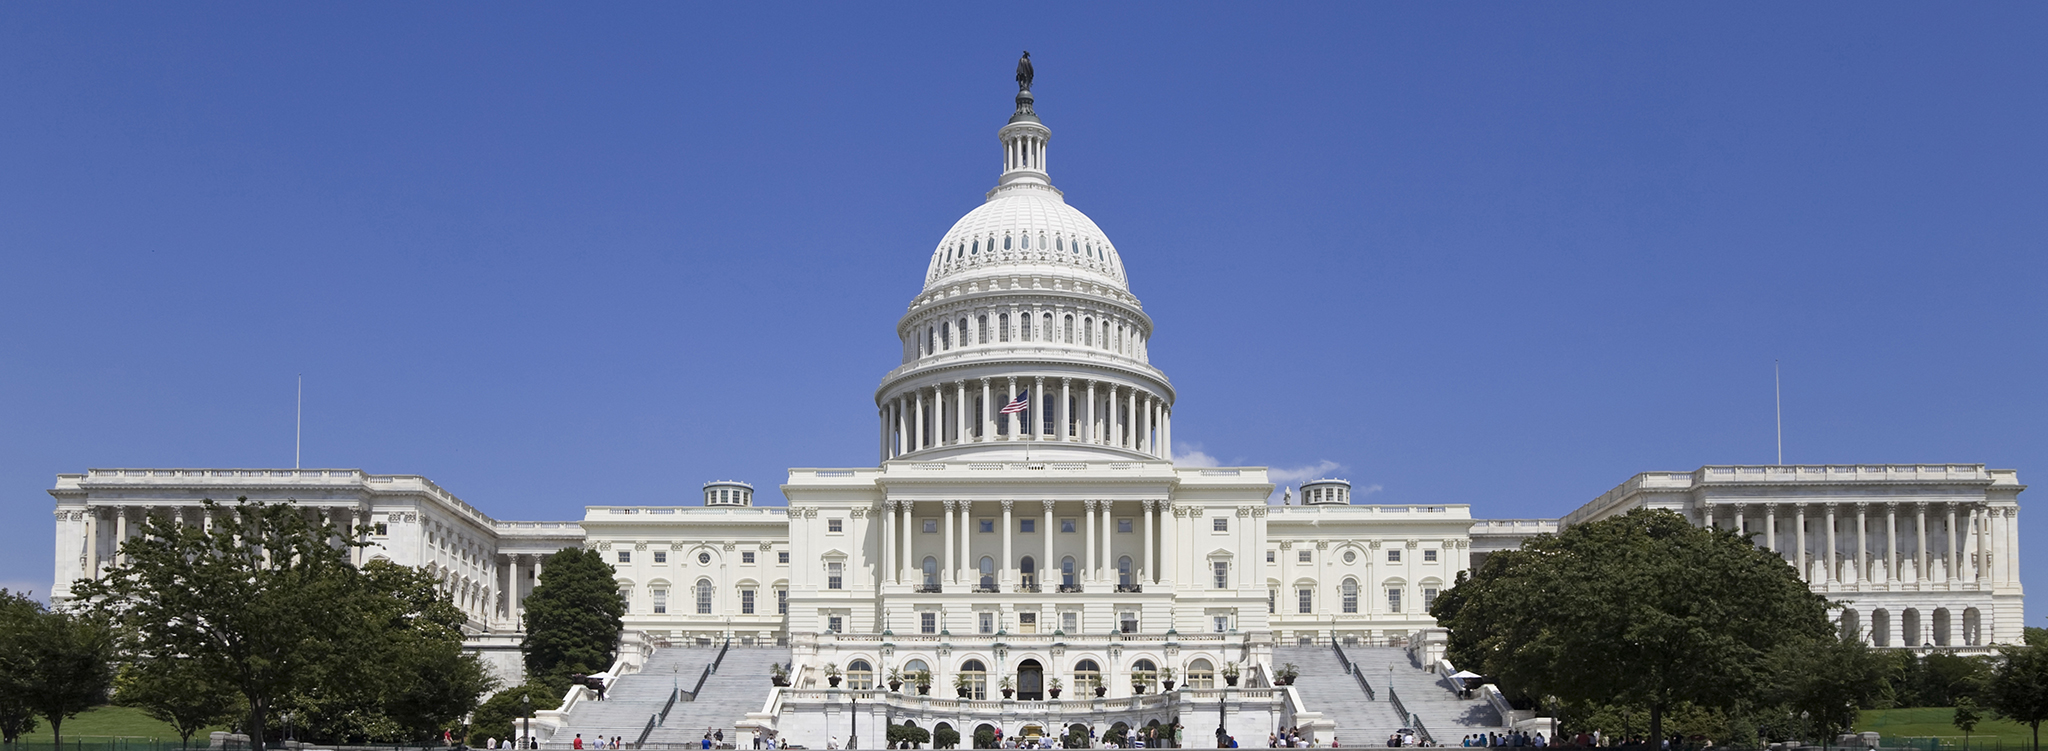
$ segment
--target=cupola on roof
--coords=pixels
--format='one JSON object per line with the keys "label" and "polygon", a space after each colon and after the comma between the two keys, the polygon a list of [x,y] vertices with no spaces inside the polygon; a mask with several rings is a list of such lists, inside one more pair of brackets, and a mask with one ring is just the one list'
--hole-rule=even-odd
{"label": "cupola on roof", "polygon": [[934,250],[927,276],[927,289],[976,277],[1054,271],[1128,291],[1127,280],[1117,252],[1102,230],[1086,215],[1065,203],[1063,193],[1051,185],[1045,164],[1050,131],[1037,117],[1030,85],[1032,76],[1027,57],[1019,67],[1016,110],[998,135],[1004,149],[1004,167],[997,186],[988,193],[985,203],[957,221]]}

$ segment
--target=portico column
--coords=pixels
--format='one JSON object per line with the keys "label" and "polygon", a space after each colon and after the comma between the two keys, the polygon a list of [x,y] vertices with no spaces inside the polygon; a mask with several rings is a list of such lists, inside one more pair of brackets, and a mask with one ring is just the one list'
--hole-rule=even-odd
{"label": "portico column", "polygon": [[1086,385],[1086,407],[1083,424],[1083,441],[1089,443],[1098,443],[1099,430],[1095,423],[1096,410],[1095,397],[1095,384],[1094,380],[1087,380]]}
{"label": "portico column", "polygon": [[1802,503],[1796,505],[1796,521],[1795,529],[1797,565],[1800,578],[1811,583],[1810,568],[1808,564],[1808,536],[1806,526],[1806,505]]}
{"label": "portico column", "polygon": [[915,503],[911,501],[899,501],[898,505],[901,516],[900,523],[900,542],[899,559],[892,562],[897,571],[896,579],[899,584],[904,583],[905,573],[914,560],[913,530]]}
{"label": "portico column", "polygon": [[[1019,422],[1017,418],[1017,412],[1003,415],[1006,433],[1008,440],[1020,440]],[[1007,408],[1007,403],[1015,400],[1017,396],[1016,378],[1013,376],[1008,378],[1008,389],[1004,397]]]}
{"label": "portico column", "polygon": [[1946,563],[1946,577],[1948,581],[1955,582],[1961,579],[1960,572],[1962,561],[1958,547],[1958,537],[1956,529],[1956,506],[1955,502],[1948,502],[1947,507],[1947,516],[1945,528],[1946,546],[1944,553],[1944,559]]}
{"label": "portico column", "polygon": [[97,579],[100,564],[98,553],[98,540],[101,523],[101,514],[99,509],[88,506],[84,514],[85,534],[85,561],[83,577],[89,581]]}
{"label": "portico column", "polygon": [[1111,513],[1112,507],[1112,501],[1105,500],[1100,503],[1101,527],[1101,534],[1100,544],[1102,556],[1099,560],[1102,568],[1098,573],[1098,579],[1106,581],[1113,581],[1116,577],[1110,573],[1115,564],[1111,544],[1114,532],[1114,521]]}
{"label": "portico column", "polygon": [[1737,503],[1733,505],[1733,510],[1735,522],[1735,530],[1739,536],[1746,540],[1748,539],[1746,529],[1746,505]]}
{"label": "portico column", "polygon": [[907,452],[908,441],[909,437],[908,431],[909,427],[907,417],[903,408],[903,400],[901,396],[891,401],[894,422],[896,427],[896,433],[894,442],[895,448],[894,456],[900,456]]}
{"label": "portico column", "polygon": [[1033,382],[1032,392],[1030,397],[1032,407],[1030,411],[1032,426],[1030,433],[1035,440],[1043,440],[1047,439],[1046,425],[1047,421],[1045,409],[1051,400],[1044,390],[1044,378],[1040,376],[1035,376]]}
{"label": "portico column", "polygon": [[1886,502],[1886,508],[1887,528],[1886,532],[1887,558],[1887,584],[1899,582],[1899,549],[1897,543],[1897,502]]}
{"label": "portico column", "polygon": [[1777,534],[1777,529],[1775,521],[1775,503],[1765,503],[1767,548],[1774,553],[1779,553]]}
{"label": "portico column", "polygon": [[1096,548],[1094,541],[1096,533],[1095,512],[1098,501],[1092,500],[1084,500],[1085,515],[1085,526],[1086,530],[1084,539],[1085,557],[1085,567],[1077,578],[1094,579],[1096,566]]}
{"label": "portico column", "polygon": [[879,571],[881,582],[896,584],[897,569],[896,564],[897,559],[895,541],[895,503],[884,499],[882,506],[882,515],[881,519],[882,533],[881,560]]}
{"label": "portico column", "polygon": [[993,440],[994,430],[994,424],[991,418],[993,414],[993,406],[991,402],[991,388],[989,378],[980,379],[981,387],[981,402],[978,412],[978,416],[981,427],[977,441],[986,441]]}
{"label": "portico column", "polygon": [[1928,567],[1929,563],[1927,545],[1927,510],[1925,502],[1916,503],[1916,514],[1917,544],[1915,556],[1916,562],[1916,584],[1927,582],[1929,575]]}
{"label": "portico column", "polygon": [[1012,548],[1014,525],[1012,514],[1014,500],[1001,500],[1002,515],[1001,519],[1002,529],[1002,557],[998,568],[1003,585],[1012,585],[1010,591],[1014,591],[1014,584],[1015,580],[1011,573],[1015,565]]}
{"label": "portico column", "polygon": [[1057,440],[1065,442],[1074,440],[1072,433],[1072,417],[1070,386],[1070,378],[1060,378],[1060,385],[1061,390],[1057,413]]}
{"label": "portico column", "polygon": [[[1158,502],[1162,526],[1160,560],[1160,573],[1156,580],[1163,584],[1173,584],[1169,579],[1177,579],[1179,560],[1179,532],[1181,521],[1170,500],[1162,500]],[[1177,577],[1166,577],[1164,569],[1173,567]]]}
{"label": "portico column", "polygon": [[1161,410],[1163,423],[1162,432],[1162,448],[1160,456],[1168,460],[1172,460],[1171,446],[1172,442],[1171,429],[1171,406],[1162,401]]}
{"label": "portico column", "polygon": [[[1037,568],[1038,583],[1042,591],[1046,591],[1049,572],[1056,571],[1057,565],[1053,558],[1054,502],[1050,500],[1042,500],[1043,518],[1040,530],[1043,546],[1043,557],[1039,562]],[[1054,572],[1051,580],[1056,584],[1058,580]],[[1056,586],[1052,588],[1056,591]]]}
{"label": "portico column", "polygon": [[958,501],[960,513],[960,559],[958,565],[958,580],[963,583],[977,580],[970,572],[974,570],[971,541],[972,537],[970,526],[972,522],[972,501]]}
{"label": "portico column", "polygon": [[2018,539],[2017,506],[2005,509],[2005,537],[2002,541],[2004,548],[2000,555],[2006,560],[2006,569],[2009,584],[2018,584],[2017,563]]}
{"label": "portico column", "polygon": [[1133,399],[1133,421],[1135,428],[1134,439],[1132,443],[1132,448],[1137,451],[1149,453],[1149,397],[1139,397],[1134,390]]}
{"label": "portico column", "polygon": [[1825,573],[1822,579],[1823,583],[1834,583],[1838,581],[1837,562],[1836,504],[1830,503],[1824,505],[1825,514],[1827,542],[1825,547],[1826,557],[1824,568]]}
{"label": "portico column", "polygon": [[955,531],[955,501],[941,501],[944,508],[944,557],[942,565],[942,570],[939,575],[950,581],[954,578],[955,543],[954,539]]}
{"label": "portico column", "polygon": [[1127,422],[1127,446],[1134,451],[1139,450],[1139,437],[1136,431],[1141,416],[1138,412],[1138,405],[1136,389],[1131,387],[1126,394],[1126,402],[1128,411]]}
{"label": "portico column", "polygon": [[1158,501],[1152,500],[1145,500],[1141,505],[1144,521],[1144,566],[1141,579],[1149,583],[1156,583],[1157,566],[1156,565],[1154,536],[1155,532],[1155,515],[1158,509]]}
{"label": "portico column", "polygon": [[124,565],[126,561],[125,555],[121,551],[122,546],[128,538],[128,509],[124,507],[115,507],[114,511],[116,515],[114,544],[112,557],[116,565]]}
{"label": "portico column", "polygon": [[914,425],[911,451],[918,451],[925,447],[926,434],[925,425],[925,409],[924,390],[921,386],[914,391],[914,410],[913,415]]}
{"label": "portico column", "polygon": [[1870,582],[1867,535],[1867,503],[1860,502],[1856,504],[1857,522],[1857,582],[1859,586]]}

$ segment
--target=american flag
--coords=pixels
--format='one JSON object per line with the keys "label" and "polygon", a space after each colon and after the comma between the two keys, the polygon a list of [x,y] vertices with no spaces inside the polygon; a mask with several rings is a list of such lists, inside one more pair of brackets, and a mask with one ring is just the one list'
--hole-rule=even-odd
{"label": "american flag", "polygon": [[1015,399],[1000,410],[999,414],[1007,415],[1020,413],[1028,409],[1029,393],[1028,388],[1018,394]]}

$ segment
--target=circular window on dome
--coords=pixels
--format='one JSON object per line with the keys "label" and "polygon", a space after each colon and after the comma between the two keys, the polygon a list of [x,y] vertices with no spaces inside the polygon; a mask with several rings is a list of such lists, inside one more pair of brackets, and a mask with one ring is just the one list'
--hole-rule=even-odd
{"label": "circular window on dome", "polygon": [[1353,551],[1346,551],[1343,556],[1344,562],[1348,564],[1356,561],[1356,553]]}
{"label": "circular window on dome", "polygon": [[710,563],[711,558],[708,553],[700,553],[698,559],[700,564],[707,565]]}

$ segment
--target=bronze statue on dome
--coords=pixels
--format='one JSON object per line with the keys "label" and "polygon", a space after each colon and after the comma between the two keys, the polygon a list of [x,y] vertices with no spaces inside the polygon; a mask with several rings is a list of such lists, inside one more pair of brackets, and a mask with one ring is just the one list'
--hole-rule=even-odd
{"label": "bronze statue on dome", "polygon": [[1016,70],[1016,80],[1021,91],[1029,91],[1033,80],[1034,73],[1028,50],[1023,52]]}

